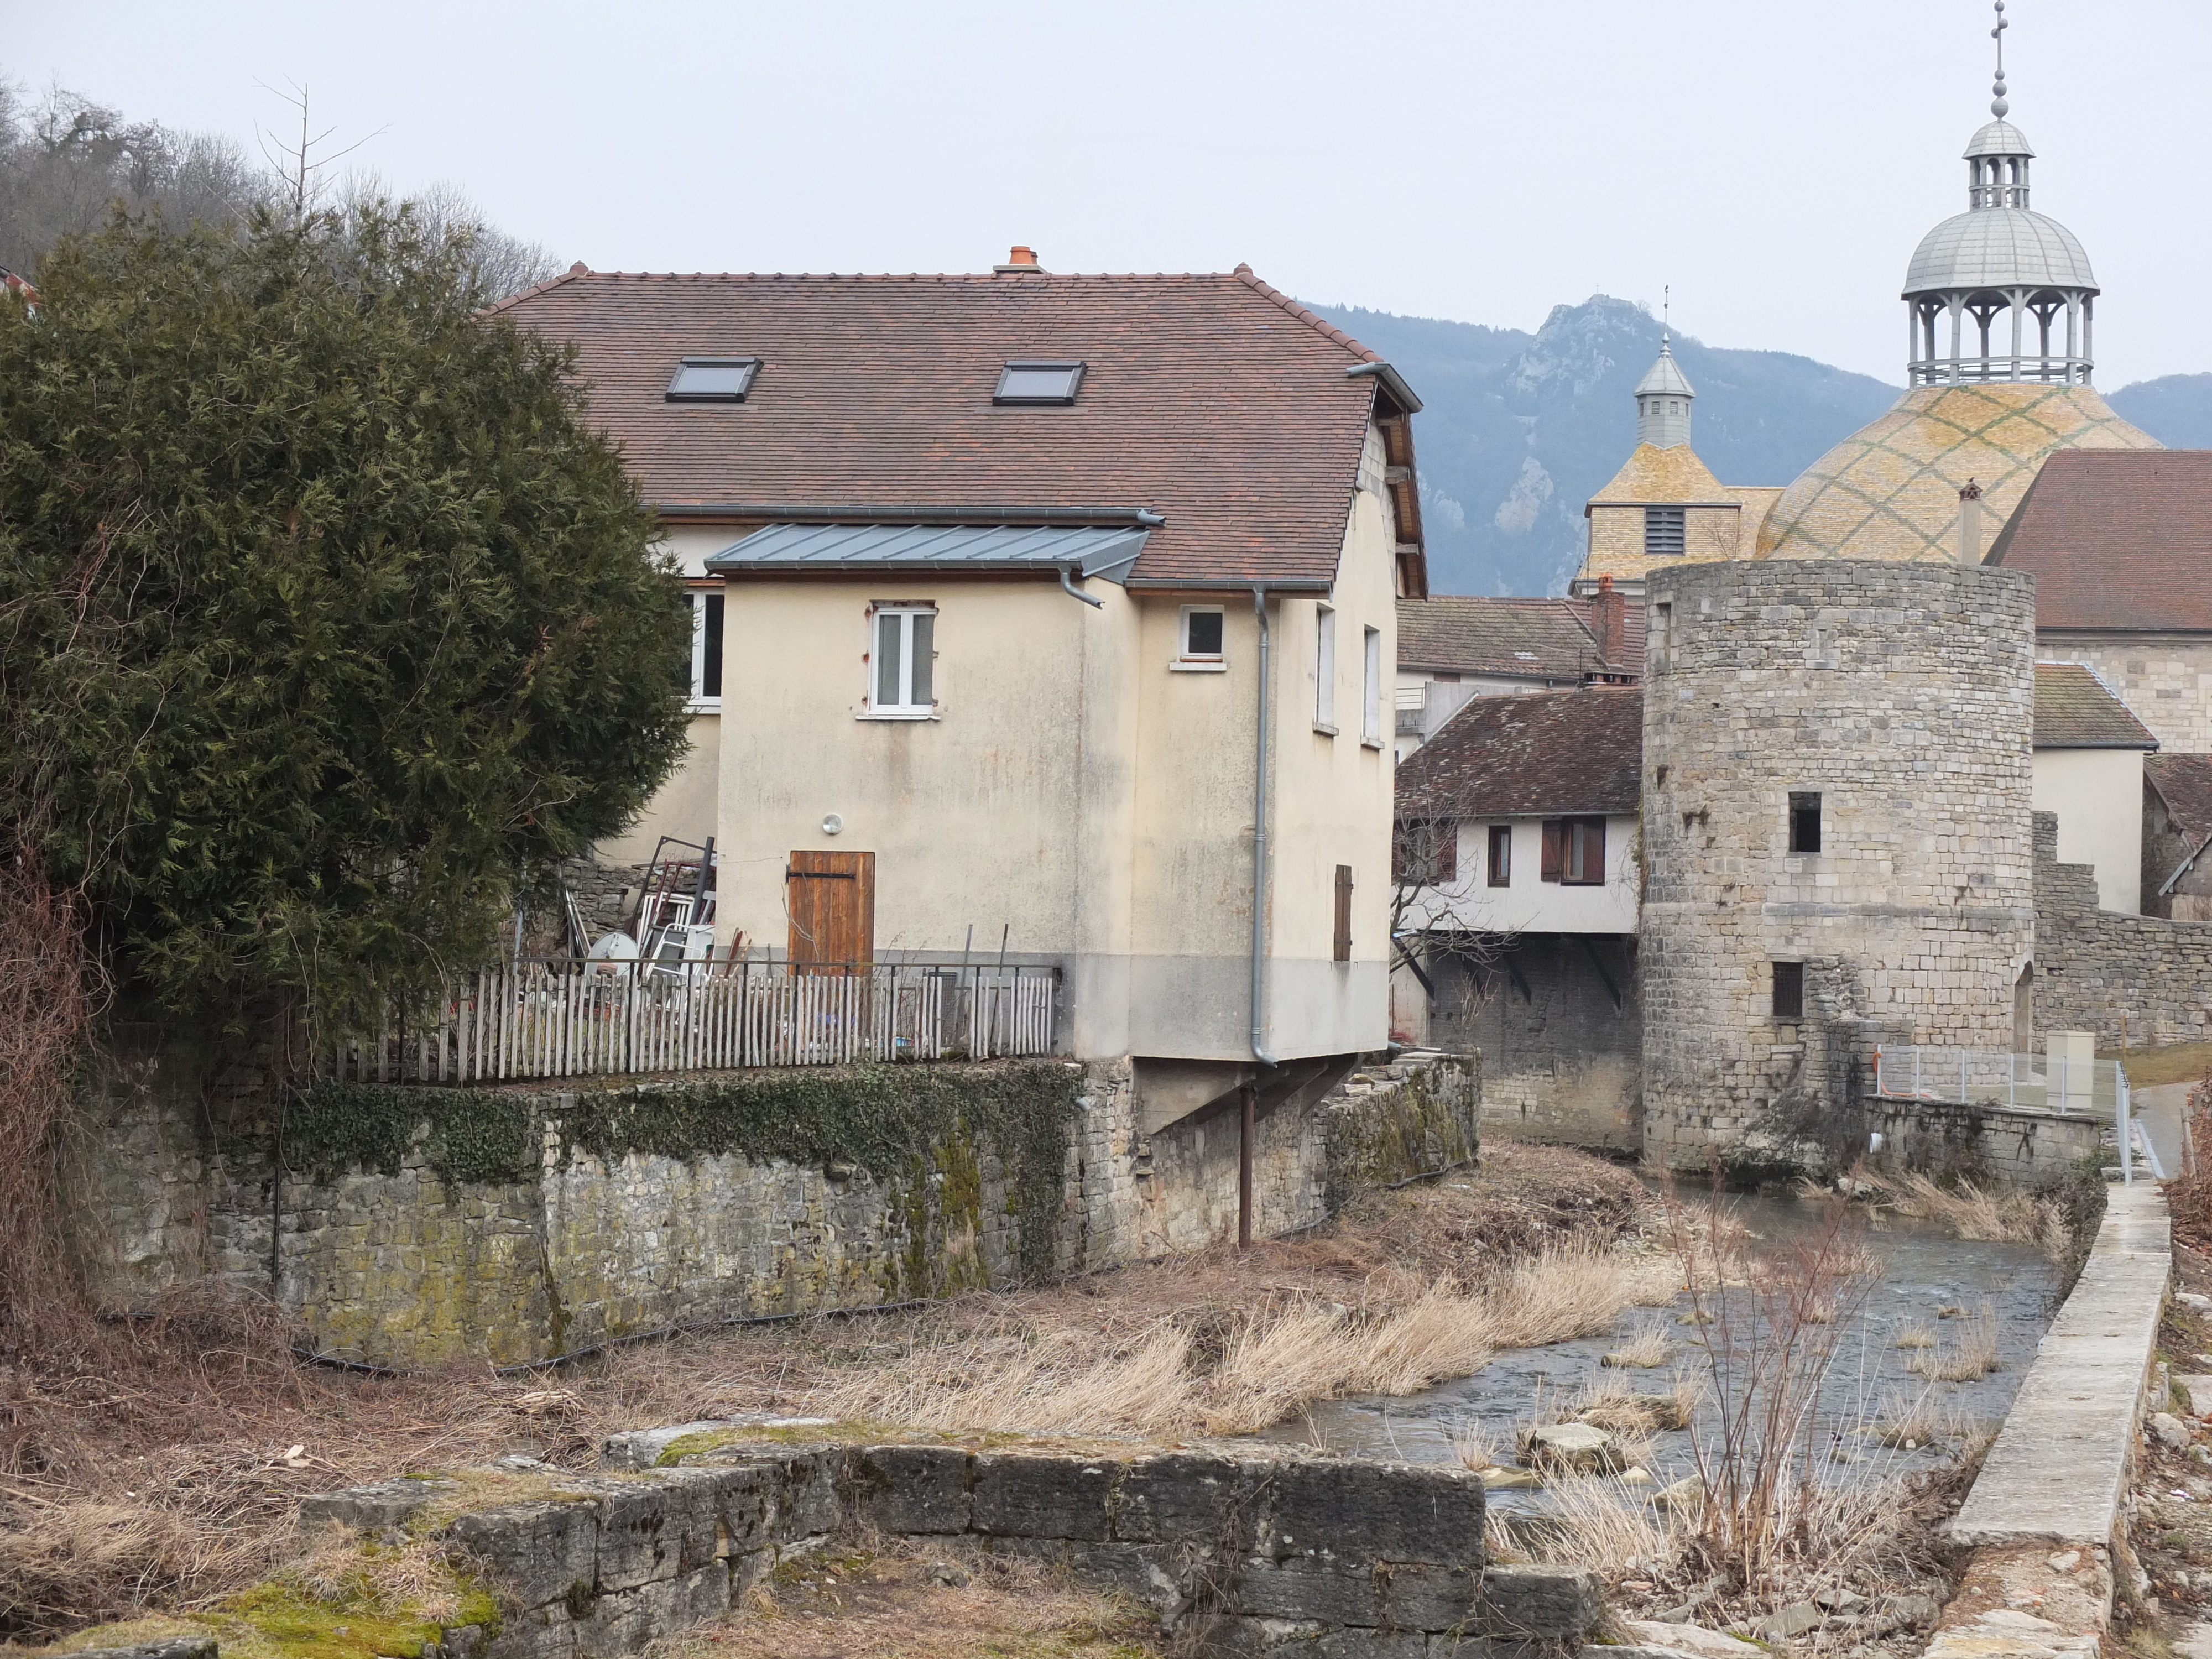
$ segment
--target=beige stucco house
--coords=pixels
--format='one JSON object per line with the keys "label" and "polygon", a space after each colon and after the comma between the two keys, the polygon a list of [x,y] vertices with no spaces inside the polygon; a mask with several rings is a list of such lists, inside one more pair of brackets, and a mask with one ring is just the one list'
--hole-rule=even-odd
{"label": "beige stucco house", "polygon": [[577,270],[507,307],[521,324],[576,343],[593,412],[623,444],[696,594],[701,625],[692,759],[608,859],[639,857],[662,832],[716,843],[717,953],[753,963],[957,960],[972,952],[1059,969],[1062,1045],[1085,1059],[1133,1058],[1148,1119],[1387,1043],[1392,699],[1398,599],[1426,592],[1410,423],[1419,403],[1387,363],[1251,274],[1103,277],[1048,274],[1020,249],[990,275],[897,277],[617,275]]}

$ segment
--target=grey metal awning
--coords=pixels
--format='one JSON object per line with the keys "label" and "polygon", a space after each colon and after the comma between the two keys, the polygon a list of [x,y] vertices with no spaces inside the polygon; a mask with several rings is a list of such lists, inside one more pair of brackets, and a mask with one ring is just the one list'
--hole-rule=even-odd
{"label": "grey metal awning", "polygon": [[798,571],[810,572],[951,569],[962,571],[1069,572],[1121,582],[1146,544],[1149,529],[1127,526],[1059,526],[780,524],[761,528],[704,561],[709,573]]}

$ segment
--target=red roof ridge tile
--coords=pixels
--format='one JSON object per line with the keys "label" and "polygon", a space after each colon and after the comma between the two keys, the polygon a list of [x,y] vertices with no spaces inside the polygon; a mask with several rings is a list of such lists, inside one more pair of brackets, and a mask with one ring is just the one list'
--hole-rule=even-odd
{"label": "red roof ridge tile", "polygon": [[1357,356],[1364,362],[1383,362],[1380,355],[1256,276],[1249,264],[1240,264],[1231,274],[1294,317]]}

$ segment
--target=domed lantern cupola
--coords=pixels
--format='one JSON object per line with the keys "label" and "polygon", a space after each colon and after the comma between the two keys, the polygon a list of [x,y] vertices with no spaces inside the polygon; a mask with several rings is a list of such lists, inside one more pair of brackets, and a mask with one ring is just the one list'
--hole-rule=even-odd
{"label": "domed lantern cupola", "polygon": [[1968,210],[1943,222],[1923,238],[1911,260],[1902,296],[1909,309],[1908,380],[1912,386],[2011,381],[2087,385],[2093,368],[2094,300],[2099,291],[2086,252],[2069,229],[2029,208],[2032,149],[2022,131],[2010,123],[2002,64],[2003,0],[1996,0],[1997,58],[1990,121],[1976,133],[1966,150],[1969,185]]}

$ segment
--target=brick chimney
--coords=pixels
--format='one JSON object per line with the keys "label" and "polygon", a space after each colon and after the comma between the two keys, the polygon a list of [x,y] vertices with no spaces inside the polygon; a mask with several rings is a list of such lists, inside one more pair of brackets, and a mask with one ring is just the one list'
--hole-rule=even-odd
{"label": "brick chimney", "polygon": [[1608,671],[1620,669],[1626,632],[1626,603],[1623,596],[1614,590],[1611,575],[1601,575],[1598,589],[1590,600],[1590,623],[1601,666]]}
{"label": "brick chimney", "polygon": [[1011,248],[1007,262],[993,267],[995,274],[1044,274],[1035,251],[1027,246],[1017,245]]}

